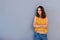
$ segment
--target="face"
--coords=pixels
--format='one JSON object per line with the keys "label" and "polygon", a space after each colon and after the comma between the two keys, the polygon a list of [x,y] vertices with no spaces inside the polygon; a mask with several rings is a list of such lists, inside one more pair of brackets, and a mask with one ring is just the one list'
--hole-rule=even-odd
{"label": "face", "polygon": [[42,11],[41,12],[41,8],[38,8],[38,14],[41,15]]}

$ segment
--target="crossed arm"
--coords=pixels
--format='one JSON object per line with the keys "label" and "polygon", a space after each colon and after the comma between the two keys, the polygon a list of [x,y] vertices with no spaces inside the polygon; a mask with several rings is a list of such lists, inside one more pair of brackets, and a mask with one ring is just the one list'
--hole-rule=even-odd
{"label": "crossed arm", "polygon": [[47,28],[48,26],[48,18],[46,18],[46,24],[44,25],[40,25],[36,24],[36,16],[34,19],[33,26],[36,27],[40,27]]}

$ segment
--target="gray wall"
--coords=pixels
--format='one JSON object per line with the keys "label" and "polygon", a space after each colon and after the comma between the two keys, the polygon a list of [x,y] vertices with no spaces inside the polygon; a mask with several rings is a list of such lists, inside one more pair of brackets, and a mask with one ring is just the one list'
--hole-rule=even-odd
{"label": "gray wall", "polygon": [[36,7],[40,5],[44,6],[45,10],[49,20],[49,25],[48,30],[49,28],[48,36],[48,40],[60,40],[60,36],[59,33],[60,35],[59,29],[60,31],[60,18],[59,20],[60,14],[60,7],[59,2],[60,0],[0,0],[0,40],[33,40],[33,28],[32,24],[33,22],[33,18],[35,14]]}

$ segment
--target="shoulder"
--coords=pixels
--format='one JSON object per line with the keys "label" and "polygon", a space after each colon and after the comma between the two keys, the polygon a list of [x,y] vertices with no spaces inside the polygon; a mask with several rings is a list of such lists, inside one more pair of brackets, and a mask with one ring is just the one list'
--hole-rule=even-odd
{"label": "shoulder", "polygon": [[37,20],[39,18],[36,16],[34,16],[34,20]]}
{"label": "shoulder", "polygon": [[46,15],[46,19],[48,22],[48,17]]}
{"label": "shoulder", "polygon": [[46,18],[47,19],[48,19],[47,15]]}
{"label": "shoulder", "polygon": [[36,17],[38,16],[34,16],[34,19],[38,18]]}

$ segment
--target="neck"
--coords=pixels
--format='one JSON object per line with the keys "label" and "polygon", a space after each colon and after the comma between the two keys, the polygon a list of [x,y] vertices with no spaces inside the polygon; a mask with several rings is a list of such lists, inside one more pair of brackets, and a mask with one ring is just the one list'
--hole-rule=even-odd
{"label": "neck", "polygon": [[40,16],[41,18],[41,13]]}

